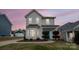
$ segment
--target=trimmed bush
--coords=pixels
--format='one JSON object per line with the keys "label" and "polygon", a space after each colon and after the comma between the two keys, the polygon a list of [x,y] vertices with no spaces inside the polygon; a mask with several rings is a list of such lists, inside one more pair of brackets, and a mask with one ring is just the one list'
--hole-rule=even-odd
{"label": "trimmed bush", "polygon": [[42,40],[39,38],[35,39],[38,40]]}

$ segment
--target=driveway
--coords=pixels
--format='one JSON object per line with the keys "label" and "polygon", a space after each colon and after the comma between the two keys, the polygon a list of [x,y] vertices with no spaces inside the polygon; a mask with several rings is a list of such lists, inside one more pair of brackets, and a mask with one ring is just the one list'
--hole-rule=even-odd
{"label": "driveway", "polygon": [[36,43],[38,44],[41,43],[39,44],[44,43],[53,43],[55,41],[49,41],[37,42],[18,42],[16,41],[22,40],[24,39],[17,39],[15,40],[9,40],[0,42],[0,46],[2,46],[14,43]]}

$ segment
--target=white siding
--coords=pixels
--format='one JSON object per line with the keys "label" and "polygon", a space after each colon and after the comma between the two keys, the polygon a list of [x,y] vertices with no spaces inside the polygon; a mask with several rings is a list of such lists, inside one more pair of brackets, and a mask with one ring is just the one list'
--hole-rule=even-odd
{"label": "white siding", "polygon": [[46,19],[43,19],[42,22],[43,25],[54,25],[54,19],[49,19],[49,23],[51,24],[46,24]]}
{"label": "white siding", "polygon": [[38,25],[41,25],[41,21],[42,23],[41,19],[42,19],[40,15],[39,15],[35,12],[34,12],[28,16],[27,19],[27,26],[29,24],[28,19],[31,18],[32,18],[32,23],[30,24],[37,24],[37,23],[36,19],[39,18],[39,22]]}

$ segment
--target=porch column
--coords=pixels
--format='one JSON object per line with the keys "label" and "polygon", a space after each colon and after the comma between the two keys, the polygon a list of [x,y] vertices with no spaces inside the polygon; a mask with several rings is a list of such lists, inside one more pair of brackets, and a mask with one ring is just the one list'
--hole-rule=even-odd
{"label": "porch column", "polygon": [[50,40],[54,38],[52,38],[53,34],[52,31],[49,31],[49,34]]}
{"label": "porch column", "polygon": [[73,35],[72,42],[74,42],[75,34],[74,30],[73,32]]}
{"label": "porch column", "polygon": [[66,41],[69,41],[68,37],[68,33],[66,31],[66,39],[65,37]]}

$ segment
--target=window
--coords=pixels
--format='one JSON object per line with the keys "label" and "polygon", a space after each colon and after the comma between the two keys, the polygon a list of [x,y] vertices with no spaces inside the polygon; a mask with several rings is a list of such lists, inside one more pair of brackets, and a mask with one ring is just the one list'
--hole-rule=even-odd
{"label": "window", "polygon": [[33,38],[34,37],[36,33],[35,34],[35,30],[30,30],[30,34]]}
{"label": "window", "polygon": [[46,24],[50,24],[50,23],[49,19],[46,19]]}
{"label": "window", "polygon": [[36,23],[39,23],[39,18],[36,18]]}
{"label": "window", "polygon": [[29,23],[32,23],[32,18],[29,18]]}

